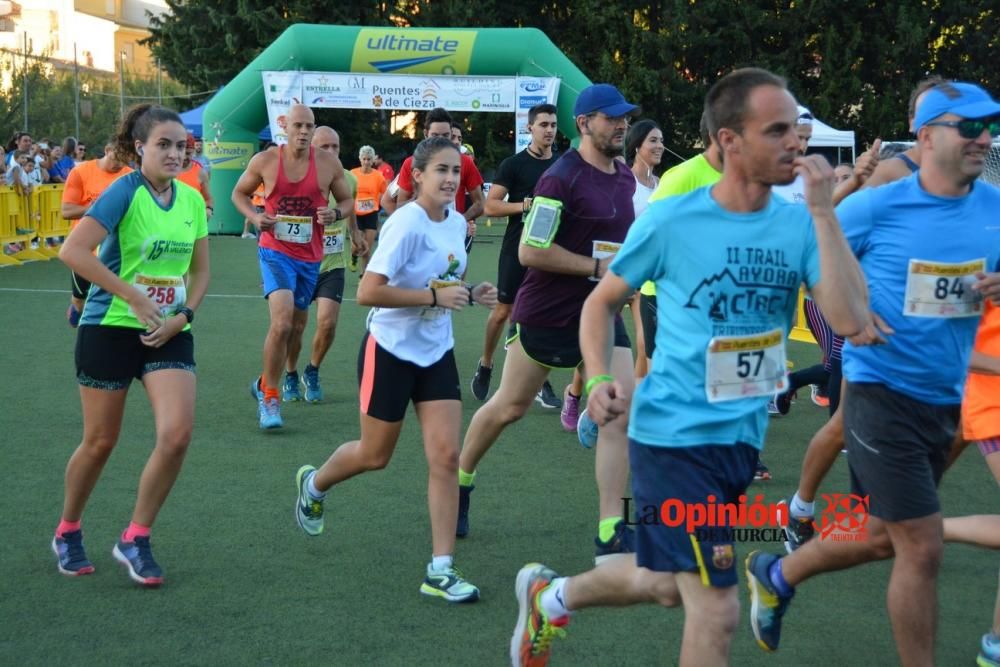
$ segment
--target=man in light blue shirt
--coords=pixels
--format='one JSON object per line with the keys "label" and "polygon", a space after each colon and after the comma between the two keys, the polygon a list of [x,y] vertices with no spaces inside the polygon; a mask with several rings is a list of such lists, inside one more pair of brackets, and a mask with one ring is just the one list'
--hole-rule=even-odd
{"label": "man in light blue shirt", "polygon": [[888,609],[902,665],[933,665],[937,602],[936,581],[942,554],[942,521],[937,489],[957,427],[963,385],[984,298],[1000,299],[1000,223],[1000,190],[978,181],[993,138],[1000,133],[1000,106],[984,89],[969,83],[944,82],[929,90],[918,108],[914,124],[922,157],[920,170],[906,179],[862,192],[845,201],[837,210],[846,237],[866,273],[872,310],[885,333],[893,332],[884,346],[860,349],[849,341],[843,351],[847,393],[844,404],[844,426],[853,495],[828,516],[837,520],[819,526],[821,534],[785,558],[755,552],[748,561],[754,634],[763,649],[775,650],[780,637],[781,619],[797,585],[815,574],[895,556],[888,592]]}

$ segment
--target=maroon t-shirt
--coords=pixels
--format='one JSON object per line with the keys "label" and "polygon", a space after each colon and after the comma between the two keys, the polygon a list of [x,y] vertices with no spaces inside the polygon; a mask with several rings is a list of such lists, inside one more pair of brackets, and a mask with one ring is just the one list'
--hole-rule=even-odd
{"label": "maroon t-shirt", "polygon": [[[593,255],[595,241],[622,243],[634,219],[633,198],[636,180],[624,161],[615,160],[616,172],[610,175],[588,164],[576,149],[570,149],[542,175],[534,189],[534,196],[555,199],[563,203],[561,222],[552,242],[571,252],[588,256]],[[587,277],[555,273],[529,267],[515,300],[512,316],[513,321],[526,326],[547,327],[565,327],[578,325],[584,301],[597,283]]]}

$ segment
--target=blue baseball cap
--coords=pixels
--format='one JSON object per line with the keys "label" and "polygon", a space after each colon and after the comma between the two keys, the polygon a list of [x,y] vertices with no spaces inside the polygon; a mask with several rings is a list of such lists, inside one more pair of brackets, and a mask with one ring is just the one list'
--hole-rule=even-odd
{"label": "blue baseball cap", "polygon": [[618,117],[628,115],[638,110],[638,106],[627,102],[622,94],[615,86],[608,84],[594,84],[581,91],[574,105],[574,116],[586,115],[597,111],[611,117]]}
{"label": "blue baseball cap", "polygon": [[914,131],[918,130],[929,122],[946,113],[951,113],[966,119],[977,119],[1000,115],[1000,104],[991,97],[987,91],[975,84],[963,82],[945,82],[928,90],[917,108],[914,123]]}

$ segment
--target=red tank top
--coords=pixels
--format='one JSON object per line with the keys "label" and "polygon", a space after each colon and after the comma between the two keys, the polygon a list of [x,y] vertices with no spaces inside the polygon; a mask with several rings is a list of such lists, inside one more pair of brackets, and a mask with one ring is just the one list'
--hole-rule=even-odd
{"label": "red tank top", "polygon": [[275,186],[265,199],[265,210],[268,215],[309,216],[312,221],[311,241],[307,242],[297,242],[276,238],[275,231],[281,235],[302,236],[301,230],[292,228],[261,232],[259,245],[282,253],[293,258],[309,262],[321,262],[323,255],[323,225],[317,221],[316,209],[328,205],[319,188],[314,149],[310,146],[308,168],[303,180],[293,182],[287,179],[283,166],[283,148],[279,147],[277,177]]}

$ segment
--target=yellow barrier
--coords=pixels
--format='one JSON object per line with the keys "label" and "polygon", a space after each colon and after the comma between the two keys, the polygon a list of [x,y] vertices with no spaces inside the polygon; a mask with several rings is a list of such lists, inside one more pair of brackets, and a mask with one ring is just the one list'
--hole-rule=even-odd
{"label": "yellow barrier", "polygon": [[789,335],[789,338],[796,341],[817,344],[817,342],[806,324],[806,319],[804,307],[805,292],[804,288],[800,288],[797,301],[797,311],[796,321]]}
{"label": "yellow barrier", "polygon": [[[62,184],[50,184],[36,187],[30,196],[21,196],[10,186],[0,186],[0,266],[16,266],[26,261],[46,261],[58,255],[57,250],[46,246],[49,239],[66,236],[69,232],[69,223],[61,218],[61,210]],[[7,244],[18,244],[22,246],[21,250],[10,254],[6,253]],[[38,249],[32,249],[29,244],[37,238],[40,242]]]}

